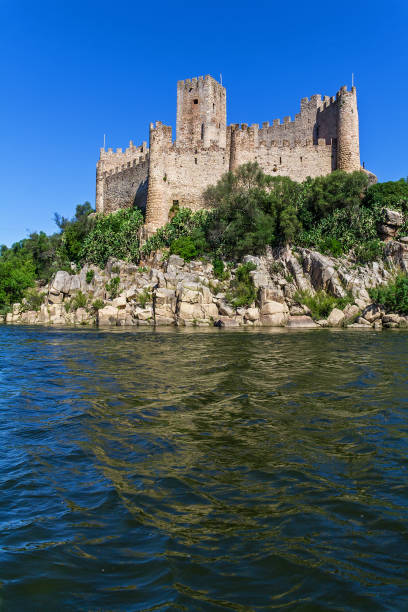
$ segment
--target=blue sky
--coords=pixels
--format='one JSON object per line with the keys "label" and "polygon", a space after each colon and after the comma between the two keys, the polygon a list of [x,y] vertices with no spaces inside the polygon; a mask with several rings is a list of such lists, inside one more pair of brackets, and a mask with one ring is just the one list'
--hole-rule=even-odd
{"label": "blue sky", "polygon": [[105,132],[108,146],[125,147],[131,138],[137,145],[148,138],[148,122],[159,120],[175,126],[177,80],[209,73],[217,78],[221,72],[227,89],[228,122],[258,123],[298,112],[301,98],[316,93],[334,95],[342,84],[350,85],[353,71],[357,87],[360,117],[361,159],[383,181],[408,176],[408,47],[407,42],[408,4],[407,0],[319,2],[212,1],[130,2],[39,0],[0,0],[0,135],[1,139],[0,182],[0,244],[10,244],[35,230],[54,231],[53,212],[72,217],[76,205],[88,200],[95,204],[95,165]]}

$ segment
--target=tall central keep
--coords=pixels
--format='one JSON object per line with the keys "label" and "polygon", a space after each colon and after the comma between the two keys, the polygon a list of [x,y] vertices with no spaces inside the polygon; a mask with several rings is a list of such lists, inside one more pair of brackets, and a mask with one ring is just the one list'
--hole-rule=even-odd
{"label": "tall central keep", "polygon": [[288,176],[296,181],[327,174],[338,168],[349,172],[360,170],[359,131],[356,90],[342,87],[335,97],[316,95],[301,100],[300,111],[293,120],[288,116],[258,125],[236,124],[226,126],[226,89],[210,76],[177,82],[177,111],[176,140],[172,139],[172,128],[159,122],[150,125],[150,141],[148,149],[145,143],[137,147],[131,142],[126,150],[101,149],[100,158],[97,164],[96,209],[98,213],[108,213],[123,208],[137,206],[146,210],[146,226],[150,232],[167,223],[171,211],[181,206],[197,210],[204,206],[203,193],[208,186],[216,183],[223,174],[247,162],[257,162],[267,174]]}
{"label": "tall central keep", "polygon": [[201,77],[190,81],[179,81],[177,88],[177,113],[176,142],[178,147],[201,146],[205,148],[210,147],[211,143],[217,143],[220,148],[226,148],[226,89],[211,77]]}

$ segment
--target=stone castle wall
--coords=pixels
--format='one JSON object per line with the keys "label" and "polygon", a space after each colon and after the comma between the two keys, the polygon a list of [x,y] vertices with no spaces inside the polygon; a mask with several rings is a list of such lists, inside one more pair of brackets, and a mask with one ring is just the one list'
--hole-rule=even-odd
{"label": "stone castle wall", "polygon": [[316,95],[301,100],[300,111],[292,122],[291,117],[285,117],[282,122],[278,119],[258,125],[237,124],[226,126],[226,89],[210,76],[177,82],[177,121],[176,138],[173,142],[172,128],[159,123],[151,124],[149,150],[144,142],[141,147],[134,147],[132,142],[126,152],[102,149],[97,168],[97,212],[106,213],[135,205],[146,209],[146,224],[151,231],[167,222],[172,205],[185,206],[195,210],[204,207],[203,194],[208,186],[216,183],[223,174],[247,162],[257,162],[267,174],[287,176],[296,181],[327,174],[338,168],[347,171],[360,170],[359,135],[356,91],[354,87],[349,92],[345,86],[333,97]]}
{"label": "stone castle wall", "polygon": [[136,148],[130,140],[129,147],[123,152],[119,147],[114,153],[112,149],[100,149],[100,159],[97,165],[96,212],[106,214],[124,208],[136,206],[144,210],[146,208],[148,184],[149,160],[149,152],[146,142]]}

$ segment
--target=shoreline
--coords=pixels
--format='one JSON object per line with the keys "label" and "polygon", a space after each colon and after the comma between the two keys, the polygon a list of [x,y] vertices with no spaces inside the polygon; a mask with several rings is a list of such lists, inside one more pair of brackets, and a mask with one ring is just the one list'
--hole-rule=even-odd
{"label": "shoreline", "polygon": [[359,329],[408,328],[408,317],[389,311],[372,300],[370,293],[373,289],[390,284],[400,273],[408,271],[408,245],[392,240],[387,247],[387,259],[359,266],[347,258],[330,257],[309,249],[292,249],[288,247],[269,251],[261,257],[246,255],[239,263],[224,262],[221,275],[211,262],[198,260],[186,261],[176,254],[166,258],[159,252],[139,265],[111,258],[103,270],[86,263],[78,273],[59,270],[46,286],[39,287],[31,293],[31,297],[13,305],[11,311],[2,317],[4,323],[71,327],[124,328],[139,327],[171,328],[184,327],[258,328],[305,329],[336,328]]}

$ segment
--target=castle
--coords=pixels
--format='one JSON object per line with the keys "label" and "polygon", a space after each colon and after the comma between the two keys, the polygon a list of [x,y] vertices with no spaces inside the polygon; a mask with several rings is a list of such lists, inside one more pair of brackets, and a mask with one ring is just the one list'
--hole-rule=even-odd
{"label": "castle", "polygon": [[236,124],[226,126],[226,88],[208,75],[177,82],[177,113],[176,140],[172,141],[172,128],[159,122],[150,125],[150,142],[137,147],[131,142],[126,151],[101,148],[96,175],[96,213],[109,213],[122,208],[136,206],[146,210],[146,230],[153,231],[168,222],[170,209],[180,206],[196,210],[203,207],[203,193],[208,186],[216,183],[225,172],[233,170],[243,163],[256,161],[267,174],[288,176],[296,181],[327,174],[338,168],[348,172],[360,170],[359,131],[356,90],[353,86],[349,92],[346,86],[342,87],[335,97],[316,95],[301,100],[300,111],[292,122],[290,115],[283,118],[283,123],[278,119],[258,125]]}

